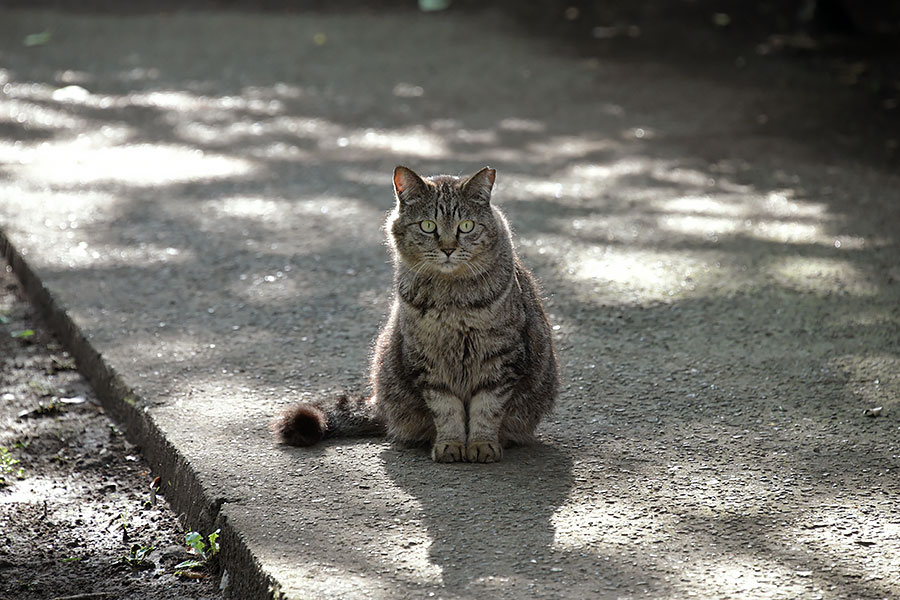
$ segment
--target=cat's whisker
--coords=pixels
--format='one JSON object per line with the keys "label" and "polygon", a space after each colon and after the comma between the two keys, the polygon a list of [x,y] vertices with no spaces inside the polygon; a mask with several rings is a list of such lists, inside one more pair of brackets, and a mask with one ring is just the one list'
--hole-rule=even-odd
{"label": "cat's whisker", "polygon": [[407,288],[411,289],[415,283],[416,277],[416,269],[420,267],[425,261],[420,261],[411,266],[407,266],[404,275],[402,276],[401,283],[405,285]]}
{"label": "cat's whisker", "polygon": [[467,269],[472,275],[473,279],[479,277],[480,273],[477,271],[473,265],[471,265],[469,261],[468,261],[463,262],[463,263]]}
{"label": "cat's whisker", "polygon": [[418,279],[419,275],[424,269],[427,265],[429,261],[427,260],[422,260],[414,267],[415,269],[412,280],[410,283],[410,288],[414,287],[414,286]]}
{"label": "cat's whisker", "polygon": [[488,281],[488,272],[485,266],[477,265],[471,265],[467,260],[466,264],[471,266],[473,273],[473,277],[475,277],[480,281]]}

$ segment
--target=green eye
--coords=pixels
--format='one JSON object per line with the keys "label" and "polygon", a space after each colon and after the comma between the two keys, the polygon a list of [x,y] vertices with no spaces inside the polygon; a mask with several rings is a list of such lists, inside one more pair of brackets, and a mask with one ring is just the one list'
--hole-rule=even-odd
{"label": "green eye", "polygon": [[474,227],[474,222],[470,220],[464,220],[459,223],[459,230],[463,233],[467,233],[472,231]]}
{"label": "green eye", "polygon": [[431,220],[424,220],[419,223],[421,230],[426,233],[433,233],[436,229],[436,223]]}

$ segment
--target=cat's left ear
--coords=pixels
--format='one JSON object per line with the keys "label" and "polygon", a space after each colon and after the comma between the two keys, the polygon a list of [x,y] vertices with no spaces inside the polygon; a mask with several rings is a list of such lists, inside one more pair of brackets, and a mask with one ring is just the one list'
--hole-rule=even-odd
{"label": "cat's left ear", "polygon": [[480,201],[485,203],[489,203],[494,182],[496,175],[496,170],[489,167],[485,167],[470,177],[463,183],[462,188],[464,196],[472,200]]}

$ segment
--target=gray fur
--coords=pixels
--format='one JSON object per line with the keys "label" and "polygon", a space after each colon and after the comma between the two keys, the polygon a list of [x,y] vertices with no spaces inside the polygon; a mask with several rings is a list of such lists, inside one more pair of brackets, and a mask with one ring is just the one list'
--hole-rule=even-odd
{"label": "gray fur", "polygon": [[557,365],[549,325],[533,278],[514,253],[508,222],[490,200],[496,171],[486,168],[467,178],[437,176],[423,179],[403,166],[394,171],[395,207],[384,226],[394,262],[393,302],[390,317],[378,337],[371,367],[373,397],[343,397],[294,406],[272,425],[276,436],[284,443],[306,447],[333,435],[370,435],[384,432],[401,443],[430,443],[435,462],[493,462],[502,459],[502,449],[509,444],[529,442],[540,419],[552,409],[558,389]]}
{"label": "gray fur", "polygon": [[[423,179],[405,167],[397,167],[393,176],[397,202],[385,225],[394,263],[394,297],[390,316],[378,338],[371,371],[378,418],[391,437],[407,443],[432,443],[432,457],[437,461],[493,462],[501,459],[503,446],[530,441],[540,419],[552,409],[558,389],[557,365],[549,325],[533,278],[516,256],[506,218],[490,201],[495,171],[486,167],[469,178],[438,176]],[[437,225],[429,234],[420,225],[425,219]],[[463,221],[474,222],[470,233],[459,230]]]}

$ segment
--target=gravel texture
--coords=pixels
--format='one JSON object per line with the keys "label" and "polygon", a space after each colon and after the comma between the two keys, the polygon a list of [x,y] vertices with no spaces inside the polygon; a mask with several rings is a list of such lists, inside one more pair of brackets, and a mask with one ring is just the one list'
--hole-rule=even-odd
{"label": "gravel texture", "polygon": [[210,569],[179,569],[197,575],[177,576],[176,565],[190,558],[183,531],[162,495],[151,496],[152,469],[114,423],[105,414],[92,388],[75,369],[75,362],[48,331],[24,297],[16,279],[0,265],[0,453],[5,452],[6,460],[0,461],[0,598],[14,600],[51,600],[59,598],[114,598],[124,600],[210,599],[223,597]]}
{"label": "gravel texture", "polygon": [[[0,16],[1,228],[29,290],[53,315],[81,366],[166,483],[164,491],[189,523],[222,528],[223,564],[234,597],[449,598],[891,598],[900,595],[900,510],[897,506],[900,411],[900,216],[891,132],[868,124],[893,122],[864,95],[813,62],[739,46],[712,26],[683,38],[716,43],[703,59],[690,44],[635,53],[627,35],[585,58],[538,37],[527,38],[501,14],[476,12],[169,13],[128,16],[6,10]],[[311,450],[277,447],[268,432],[270,418],[293,402],[361,385],[372,338],[387,309],[390,271],[379,225],[390,206],[390,170],[400,162],[423,172],[469,172],[486,164],[498,168],[497,198],[515,227],[520,254],[542,280],[566,381],[556,414],[540,428],[541,444],[508,452],[498,465],[434,465],[424,451],[395,448],[378,440],[336,440]],[[24,47],[25,35],[51,30],[47,43]]]}

